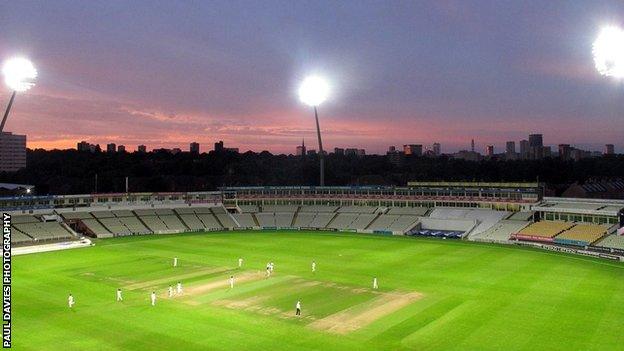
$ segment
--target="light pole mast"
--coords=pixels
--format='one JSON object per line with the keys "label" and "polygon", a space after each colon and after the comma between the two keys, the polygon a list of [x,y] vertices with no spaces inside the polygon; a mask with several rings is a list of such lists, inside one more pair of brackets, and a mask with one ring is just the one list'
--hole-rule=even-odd
{"label": "light pole mast", "polygon": [[299,96],[301,101],[307,105],[313,107],[314,111],[319,149],[320,173],[320,177],[319,186],[325,186],[324,157],[324,153],[318,117],[317,107],[326,100],[330,89],[328,83],[323,78],[315,76],[308,76],[302,83],[299,89]]}
{"label": "light pole mast", "polygon": [[314,106],[314,110],[316,123],[317,134],[319,147],[320,172],[320,186],[324,186],[325,185],[324,162],[324,152],[323,150],[321,134],[319,124],[317,108],[318,107]]}
{"label": "light pole mast", "polygon": [[0,133],[2,133],[7,119],[11,108],[15,98],[17,91],[13,91],[13,92],[9,101],[9,103],[4,114],[2,121],[0,125]]}

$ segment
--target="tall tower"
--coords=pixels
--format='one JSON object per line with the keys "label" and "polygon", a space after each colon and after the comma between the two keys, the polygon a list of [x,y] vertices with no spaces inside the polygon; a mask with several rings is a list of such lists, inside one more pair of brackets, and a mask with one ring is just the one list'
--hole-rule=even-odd
{"label": "tall tower", "polygon": [[473,138],[471,141],[471,151],[474,152],[475,150],[475,143]]}

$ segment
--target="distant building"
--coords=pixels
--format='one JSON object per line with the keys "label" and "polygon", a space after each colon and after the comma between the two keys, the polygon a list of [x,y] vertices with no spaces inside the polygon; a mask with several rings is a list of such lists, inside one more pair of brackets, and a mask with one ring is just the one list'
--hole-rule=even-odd
{"label": "distant building", "polygon": [[532,159],[541,159],[544,157],[543,152],[543,135],[541,134],[530,134],[529,137],[529,158]]}
{"label": "distant building", "polygon": [[0,171],[14,172],[20,169],[26,167],[26,135],[21,135],[13,134],[10,132],[2,132],[0,135]]}
{"label": "distant building", "polygon": [[118,153],[125,153],[126,151],[126,149],[124,145],[118,145],[117,150]]}
{"label": "distant building", "polygon": [[434,156],[440,156],[441,154],[441,144],[439,143],[434,143],[433,146],[433,152]]}
{"label": "distant building", "polygon": [[195,154],[199,154],[200,152],[200,144],[196,142],[191,142],[189,146],[189,149],[190,153]]}
{"label": "distant building", "polygon": [[220,152],[224,151],[224,145],[223,141],[219,141],[214,144],[214,151],[216,152]]}
{"label": "distant building", "polygon": [[520,143],[520,158],[523,159],[528,159],[529,157],[529,141],[527,140],[521,140]]}
{"label": "distant building", "polygon": [[110,153],[115,153],[116,151],[116,144],[114,143],[111,143],[107,144],[107,152]]}
{"label": "distant building", "polygon": [[345,153],[345,152],[344,148],[336,148],[338,147],[334,148],[334,154],[337,155],[343,156]]}
{"label": "distant building", "polygon": [[506,144],[506,154],[514,154],[516,153],[516,149],[515,142],[513,141],[507,141]]}
{"label": "distant building", "polygon": [[140,153],[146,153],[147,151],[147,149],[145,145],[138,145],[137,150]]}
{"label": "distant building", "polygon": [[356,148],[345,148],[345,155],[348,156],[357,156],[358,154],[358,149]]}
{"label": "distant building", "polygon": [[607,155],[613,155],[615,153],[614,150],[614,145],[612,144],[607,144],[605,145],[604,154]]}
{"label": "distant building", "polygon": [[398,166],[402,164],[403,159],[403,155],[401,152],[397,151],[395,146],[390,146],[386,154],[387,158],[390,163]]}
{"label": "distant building", "polygon": [[85,141],[80,141],[82,142],[77,143],[77,151],[82,152],[89,152],[91,144]]}
{"label": "distant building", "polygon": [[91,153],[98,153],[102,151],[100,145],[98,144],[90,144],[89,148]]}
{"label": "distant building", "polygon": [[307,155],[309,156],[313,156],[317,155],[317,153],[315,149],[311,149],[307,150]]}
{"label": "distant building", "polygon": [[552,157],[552,148],[549,146],[543,146],[542,149],[542,155],[544,158],[548,158]]}
{"label": "distant building", "polygon": [[572,148],[571,147],[569,144],[559,144],[558,146],[558,150],[559,158],[562,160],[569,160],[571,157]]}
{"label": "distant building", "polygon": [[411,144],[407,145],[403,145],[403,151],[406,156],[411,155],[418,156],[422,156],[423,152],[423,148],[422,145],[418,144]]}
{"label": "distant building", "polygon": [[471,152],[475,152],[475,143],[474,139],[471,139]]}
{"label": "distant building", "polygon": [[487,145],[485,151],[485,155],[488,157],[493,157],[494,155],[494,146],[492,145]]}
{"label": "distant building", "polygon": [[183,151],[179,148],[173,148],[169,150],[170,153],[175,155],[176,154],[180,153]]}
{"label": "distant building", "polygon": [[224,151],[229,152],[235,153],[239,153],[239,148],[224,148]]}
{"label": "distant building", "polygon": [[305,156],[306,154],[306,149],[304,140],[302,140],[302,144],[301,145],[296,147],[296,156]]}
{"label": "distant building", "polygon": [[365,149],[358,149],[357,152],[357,156],[361,157],[365,156],[366,152],[365,154]]}

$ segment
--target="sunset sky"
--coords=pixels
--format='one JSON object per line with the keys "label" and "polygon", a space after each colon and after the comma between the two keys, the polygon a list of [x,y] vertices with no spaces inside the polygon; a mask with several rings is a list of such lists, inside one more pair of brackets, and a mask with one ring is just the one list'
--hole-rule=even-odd
{"label": "sunset sky", "polygon": [[[309,73],[324,75],[332,83],[333,95],[319,110],[326,150],[336,147],[361,147],[369,153],[384,153],[389,145],[441,143],[443,153],[468,148],[473,137],[480,152],[486,144],[494,144],[500,153],[506,140],[526,139],[531,132],[543,133],[545,144],[569,143],[581,147],[601,150],[604,143],[616,143],[616,149],[624,153],[624,83],[596,74],[590,46],[604,25],[624,25],[624,4],[621,0],[511,1],[491,0],[369,1],[30,1],[0,1],[0,60],[14,56],[28,56],[40,70],[36,87],[17,98],[5,130],[27,135],[29,148],[74,148],[78,141],[125,144],[132,151],[141,143],[151,149],[159,147],[187,147],[190,141],[199,141],[206,152],[220,139],[229,147],[291,154],[304,137],[309,148],[316,148],[313,112],[297,100],[297,84]],[[11,92],[3,84],[0,90],[0,107],[7,103]]]}

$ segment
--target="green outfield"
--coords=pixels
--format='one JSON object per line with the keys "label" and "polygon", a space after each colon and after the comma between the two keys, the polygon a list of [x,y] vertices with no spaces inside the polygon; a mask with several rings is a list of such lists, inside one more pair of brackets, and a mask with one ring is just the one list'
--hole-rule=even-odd
{"label": "green outfield", "polygon": [[[446,240],[311,232],[230,232],[117,238],[97,241],[95,247],[13,257],[13,347],[19,350],[358,350],[618,350],[624,345],[624,264],[531,249]],[[181,280],[184,290],[182,296],[167,298],[167,286]],[[276,264],[274,274],[266,279],[265,266],[270,260]],[[66,306],[69,291],[75,296],[76,306],[71,310]],[[156,306],[150,306],[149,294],[154,289],[158,295]],[[115,290],[123,288],[124,302],[115,302]],[[303,316],[295,317],[295,303],[301,299]],[[373,275],[379,278],[379,290],[371,290]],[[227,278],[235,275],[235,288],[230,290]],[[173,256],[179,257],[179,267],[172,268]],[[242,269],[237,268],[238,257],[245,258]],[[317,262],[317,272],[311,273],[312,259]]]}

